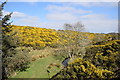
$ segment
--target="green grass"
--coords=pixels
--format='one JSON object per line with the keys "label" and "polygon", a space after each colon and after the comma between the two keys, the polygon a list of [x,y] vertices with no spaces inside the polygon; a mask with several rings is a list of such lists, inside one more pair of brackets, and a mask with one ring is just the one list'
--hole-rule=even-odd
{"label": "green grass", "polygon": [[[54,56],[48,56],[48,57],[41,59],[35,61],[30,64],[30,68],[28,69],[26,70],[28,71],[20,72],[15,76],[12,78],[49,78],[47,71],[45,71],[49,68],[47,68],[48,64],[55,62],[58,62],[52,57]],[[57,73],[57,71],[58,73],[60,69],[56,67],[54,67],[50,70],[51,72],[50,73],[50,77]]]}
{"label": "green grass", "polygon": [[[61,63],[57,60],[56,59],[53,55],[50,55],[44,58],[39,59],[35,61],[31,62],[30,66],[31,67],[26,70],[27,71],[22,72],[18,72],[17,75],[16,75],[11,78],[49,78],[47,71],[48,68],[47,67],[49,64],[54,63],[59,63],[59,64]],[[53,66],[50,70],[49,68],[50,73],[50,77],[51,77],[56,74],[56,73],[60,71],[60,68],[54,66],[54,68]],[[37,54],[41,54],[41,51],[33,51],[33,53],[31,51],[31,54]],[[44,52],[43,50],[42,53],[47,54],[47,51]]]}

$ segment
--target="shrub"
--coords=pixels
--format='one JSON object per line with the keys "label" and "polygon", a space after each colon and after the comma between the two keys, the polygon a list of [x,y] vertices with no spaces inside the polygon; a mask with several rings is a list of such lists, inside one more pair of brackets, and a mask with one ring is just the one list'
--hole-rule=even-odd
{"label": "shrub", "polygon": [[118,70],[116,69],[120,68],[118,65],[119,62],[118,62],[120,55],[120,40],[113,40],[111,41],[105,42],[104,44],[100,45],[96,45],[90,46],[86,48],[86,55],[84,57],[85,60],[88,60],[98,67],[100,67],[104,69],[109,69],[107,70],[113,71]]}
{"label": "shrub", "polygon": [[35,49],[42,49],[48,46],[49,47],[55,48],[58,47],[67,46],[75,44],[76,42],[79,43],[77,42],[82,43],[79,45],[86,45],[86,43],[89,44],[87,43],[91,44],[95,42],[106,40],[110,35],[104,34],[97,34],[99,33],[93,34],[95,33],[80,32],[65,30],[60,30],[58,31],[51,29],[40,28],[27,26],[18,26],[14,25],[11,27],[8,26],[8,29],[9,27],[12,31],[7,34],[13,35],[14,38],[13,39],[14,43],[16,43],[16,45],[20,47],[20,46],[33,47]]}
{"label": "shrub", "polygon": [[96,67],[91,63],[88,61],[86,61],[80,58],[79,58],[75,60],[67,66],[67,68],[62,69],[62,70],[51,78],[51,79],[55,80],[59,79],[57,80],[61,79],[59,80],[70,79],[73,80],[71,79],[82,80],[88,80],[89,78],[89,80],[104,79],[109,79],[113,77],[114,73],[111,71],[104,69],[100,69]]}

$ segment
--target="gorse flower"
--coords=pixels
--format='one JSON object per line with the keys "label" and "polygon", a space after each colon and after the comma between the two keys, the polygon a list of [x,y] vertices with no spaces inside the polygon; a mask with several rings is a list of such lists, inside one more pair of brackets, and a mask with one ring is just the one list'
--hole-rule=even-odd
{"label": "gorse flower", "polygon": [[[57,31],[53,29],[39,28],[35,27],[23,26],[18,26],[14,25],[10,28],[13,30],[9,33],[7,33],[8,35],[12,34],[16,34],[12,36],[15,37],[17,37],[17,40],[16,38],[18,46],[24,46],[35,47],[35,49],[37,45],[38,48],[42,48],[48,46],[53,47],[63,45],[67,45],[71,43],[75,43],[77,40],[81,40],[79,42],[83,43],[87,43],[88,40],[88,43],[92,43],[92,41],[97,40],[98,40],[98,41],[107,37],[109,35],[101,34],[96,34],[84,32],[78,32],[74,31],[62,30]],[[98,39],[98,35],[101,38],[101,39]],[[82,43],[81,45],[83,45]]]}

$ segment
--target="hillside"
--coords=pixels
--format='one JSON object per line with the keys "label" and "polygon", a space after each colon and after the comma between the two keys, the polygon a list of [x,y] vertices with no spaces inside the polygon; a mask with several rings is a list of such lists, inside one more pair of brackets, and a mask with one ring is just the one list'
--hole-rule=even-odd
{"label": "hillside", "polygon": [[16,44],[16,45],[21,46],[32,47],[36,49],[40,49],[46,47],[46,46],[53,47],[57,47],[65,45],[72,43],[74,43],[76,38],[80,37],[79,38],[79,40],[90,43],[90,44],[96,42],[105,40],[109,38],[110,37],[112,36],[108,34],[105,34],[93,33],[83,32],[69,31],[61,30],[55,31],[57,30],[42,28],[33,27],[25,26],[15,26],[15,25],[11,27],[12,32],[7,34],[12,34],[14,38],[14,40]]}
{"label": "hillside", "polygon": [[[64,78],[82,79],[87,78],[93,79],[94,78],[106,78],[104,79],[116,78],[117,76],[118,75],[114,72],[119,68],[118,64],[119,52],[120,45],[119,47],[119,40],[114,40],[116,36],[115,35],[107,34],[93,33],[85,32],[81,32],[66,30],[57,30],[42,28],[33,27],[25,26],[19,26],[13,25],[11,28],[10,26],[11,32],[7,32],[6,34],[12,36],[12,40],[13,42],[17,47],[15,50],[20,54],[21,52],[24,53],[30,57],[29,61],[30,63],[29,68],[24,71],[18,71],[16,70],[11,76],[11,78],[50,78],[54,79],[59,78],[65,79]],[[64,68],[63,67],[62,63],[66,58],[70,58],[70,61],[68,67]],[[64,73],[66,75],[61,75]],[[88,65],[88,67],[85,66]],[[107,65],[110,64],[112,65]]]}

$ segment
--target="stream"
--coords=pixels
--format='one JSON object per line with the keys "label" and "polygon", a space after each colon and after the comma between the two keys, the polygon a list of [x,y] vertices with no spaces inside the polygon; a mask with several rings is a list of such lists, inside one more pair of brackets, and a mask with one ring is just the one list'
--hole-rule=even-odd
{"label": "stream", "polygon": [[65,59],[62,63],[64,66],[65,67],[69,66],[68,65],[69,59],[71,58],[65,58]]}

